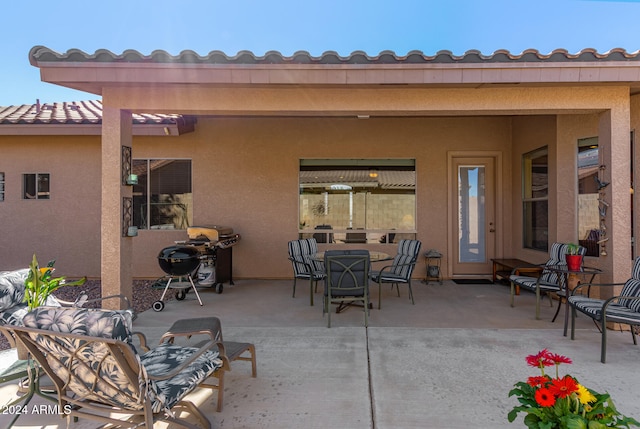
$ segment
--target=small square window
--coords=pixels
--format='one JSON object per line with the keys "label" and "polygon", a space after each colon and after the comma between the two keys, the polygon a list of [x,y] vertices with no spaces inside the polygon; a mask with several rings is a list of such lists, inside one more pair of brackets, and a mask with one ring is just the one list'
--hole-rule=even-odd
{"label": "small square window", "polygon": [[29,174],[23,174],[23,199],[50,199],[50,175],[47,173],[31,173]]}

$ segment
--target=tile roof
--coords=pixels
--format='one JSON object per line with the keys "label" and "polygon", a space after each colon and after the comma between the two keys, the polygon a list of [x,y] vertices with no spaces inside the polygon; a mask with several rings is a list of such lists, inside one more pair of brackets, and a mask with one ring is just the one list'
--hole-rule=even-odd
{"label": "tile roof", "polygon": [[[61,102],[40,104],[38,101],[36,104],[4,107],[0,106],[0,124],[102,124],[102,103],[98,100],[91,101],[67,102]],[[133,124],[175,124],[181,115],[155,114],[137,114],[133,113]]]}
{"label": "tile roof", "polygon": [[[31,134],[101,134],[102,114],[103,109],[101,100],[61,102],[39,104],[39,103],[13,106],[0,106],[0,135]],[[132,113],[133,135],[180,135],[194,130],[195,118],[176,114],[162,114]]]}
{"label": "tile roof", "polygon": [[369,169],[363,170],[332,170],[306,170],[300,171],[300,179],[301,185],[305,188],[329,188],[333,185],[345,185],[358,188],[404,189],[415,189],[415,171],[384,170],[384,169],[377,170],[378,175],[371,178]]}
{"label": "tile roof", "polygon": [[145,55],[135,50],[126,50],[119,55],[104,49],[100,49],[91,54],[73,48],[64,53],[59,53],[43,46],[34,46],[29,52],[30,63],[35,66],[39,62],[92,62],[155,63],[200,64],[373,64],[484,63],[560,62],[625,61],[640,61],[640,50],[630,53],[621,48],[616,48],[603,53],[591,48],[584,49],[574,55],[563,49],[557,49],[548,54],[544,54],[534,49],[528,49],[519,54],[514,54],[506,50],[498,50],[489,55],[483,55],[479,50],[470,50],[461,55],[455,55],[450,51],[442,50],[431,56],[417,50],[411,51],[404,55],[399,55],[392,51],[382,51],[377,55],[371,56],[362,51],[355,51],[344,57],[333,51],[327,51],[316,57],[305,51],[298,51],[290,56],[286,56],[277,51],[270,51],[261,56],[245,50],[231,56],[221,51],[215,50],[203,56],[191,50],[183,50],[177,55],[172,55],[163,50],[155,50],[149,55]]}

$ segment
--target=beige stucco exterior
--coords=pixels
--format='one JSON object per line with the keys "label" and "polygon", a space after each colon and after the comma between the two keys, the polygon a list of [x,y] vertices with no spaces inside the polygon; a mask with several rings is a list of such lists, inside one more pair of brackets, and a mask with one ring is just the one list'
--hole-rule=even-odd
{"label": "beige stucco exterior", "polygon": [[[101,136],[46,136],[0,135],[0,169],[7,177],[6,195],[0,212],[3,244],[0,254],[0,270],[23,266],[33,252],[58,260],[58,269],[66,274],[102,277],[106,291],[130,293],[126,286],[130,277],[154,278],[162,275],[156,257],[160,249],[185,238],[185,231],[140,231],[137,237],[121,237],[121,199],[131,194],[130,188],[120,184],[120,145],[132,145],[134,158],[191,158],[193,171],[194,224],[229,225],[243,238],[233,249],[234,278],[291,278],[291,267],[286,255],[287,242],[298,237],[298,174],[300,158],[412,158],[416,164],[416,235],[425,249],[436,248],[443,252],[443,273],[451,276],[451,212],[450,161],[452,156],[490,156],[498,160],[496,176],[495,255],[543,263],[548,254],[522,247],[521,155],[546,145],[549,149],[549,241],[577,241],[577,139],[598,136],[607,181],[612,182],[605,197],[612,207],[607,218],[607,256],[587,259],[589,265],[601,268],[604,282],[628,279],[631,265],[631,235],[629,134],[640,125],[640,95],[633,95],[640,80],[640,68],[634,64],[522,64],[515,66],[454,64],[429,67],[404,64],[381,66],[219,66],[89,63],[39,63],[43,80],[101,94],[105,108]],[[177,136],[131,136],[130,112],[173,113],[198,116],[195,131]],[[18,177],[29,171],[52,173],[51,201],[21,201]],[[395,244],[366,244],[368,249],[395,252]],[[414,276],[425,277],[425,266],[420,262]],[[637,226],[639,209],[634,211]]]}

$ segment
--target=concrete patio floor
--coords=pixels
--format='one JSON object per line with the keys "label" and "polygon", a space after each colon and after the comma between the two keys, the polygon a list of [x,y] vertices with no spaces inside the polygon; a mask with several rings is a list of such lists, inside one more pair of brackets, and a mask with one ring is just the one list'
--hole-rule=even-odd
{"label": "concrete patio floor", "polygon": [[[332,328],[327,328],[320,293],[315,295],[315,306],[309,306],[309,283],[299,282],[295,299],[291,297],[292,280],[236,280],[235,286],[225,285],[222,295],[210,290],[201,290],[204,307],[199,305],[192,292],[182,301],[168,301],[163,312],[145,311],[134,322],[134,328],[145,333],[152,345],[176,319],[214,315],[222,320],[225,339],[252,342],[257,348],[258,378],[251,378],[249,363],[235,361],[226,377],[224,410],[216,413],[216,395],[200,388],[189,396],[208,417],[214,428],[465,428],[469,427],[490,428],[522,427],[522,417],[509,425],[506,415],[517,402],[506,395],[515,383],[538,373],[527,365],[524,358],[545,348],[572,358],[573,364],[560,366],[560,374],[569,373],[588,387],[601,392],[608,391],[623,414],[640,419],[640,408],[637,392],[640,381],[640,347],[634,346],[629,332],[609,332],[607,364],[600,364],[600,335],[592,322],[584,317],[578,319],[575,342],[562,335],[564,311],[554,323],[550,323],[556,308],[543,301],[540,320],[535,320],[534,295],[524,292],[516,298],[516,307],[509,307],[509,287],[504,285],[458,285],[446,280],[443,284],[414,282],[415,306],[408,299],[406,289],[401,288],[401,298],[387,287],[382,290],[382,310],[377,310],[377,285],[372,291],[374,305],[368,329],[364,329],[362,308],[351,308],[339,314],[332,314]],[[63,428],[67,422],[54,416],[28,414],[20,417],[14,428]],[[5,403],[15,390],[15,384],[0,385],[0,396]],[[100,427],[95,421],[82,420],[69,427],[84,429]],[[0,414],[0,425],[7,426],[10,416]],[[186,420],[196,423],[195,419],[187,415]],[[45,403],[39,397],[34,404]]]}

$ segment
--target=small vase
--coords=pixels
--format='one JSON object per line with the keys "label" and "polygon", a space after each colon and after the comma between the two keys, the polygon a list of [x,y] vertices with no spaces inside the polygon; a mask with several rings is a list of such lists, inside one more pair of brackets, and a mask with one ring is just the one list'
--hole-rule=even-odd
{"label": "small vase", "polygon": [[578,271],[581,269],[583,256],[581,255],[567,255],[569,254],[565,255],[566,259],[567,267],[570,271]]}

